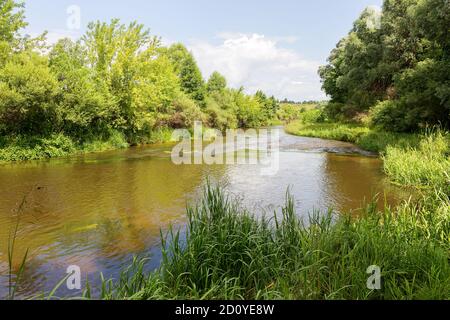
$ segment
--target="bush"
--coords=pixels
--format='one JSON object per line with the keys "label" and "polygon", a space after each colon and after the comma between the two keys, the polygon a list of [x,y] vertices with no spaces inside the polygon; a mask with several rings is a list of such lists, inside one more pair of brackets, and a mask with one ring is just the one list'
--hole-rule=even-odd
{"label": "bush", "polygon": [[372,125],[389,131],[402,132],[413,131],[411,130],[417,129],[417,125],[413,119],[411,119],[411,114],[407,112],[405,106],[399,101],[388,100],[378,103],[371,111],[371,119]]}
{"label": "bush", "polygon": [[302,122],[306,124],[309,123],[322,123],[326,122],[327,117],[323,110],[324,109],[314,109],[316,110],[311,110],[301,113],[301,114],[300,118]]}
{"label": "bush", "polygon": [[3,138],[0,147],[0,161],[13,161],[34,160],[57,157],[67,156],[76,152],[77,149],[75,144],[72,139],[62,134],[54,134],[48,137],[39,137],[17,136],[13,138]]}
{"label": "bush", "polygon": [[389,146],[384,157],[384,165],[386,173],[396,182],[400,184],[410,186],[438,188],[450,196],[450,161],[449,157],[450,151],[450,141],[442,132],[438,131],[429,134],[422,138],[418,147],[405,149],[394,146]]}
{"label": "bush", "polygon": [[295,104],[282,104],[280,108],[277,113],[277,116],[279,120],[289,123],[300,118],[301,114],[306,111],[306,109]]}
{"label": "bush", "polygon": [[0,119],[1,127],[9,134],[15,133],[19,134],[40,135],[44,135],[52,132],[57,127],[58,123],[56,97],[58,88],[56,79],[48,67],[46,58],[44,58],[35,53],[29,52],[18,54],[12,59],[6,63],[4,67],[0,69]]}
{"label": "bush", "polygon": [[103,135],[95,137],[91,137],[90,139],[86,141],[82,144],[81,148],[83,152],[97,152],[117,149],[121,149],[129,147],[129,145],[125,136],[123,133],[116,130],[110,130]]}
{"label": "bush", "polygon": [[233,129],[238,127],[238,121],[236,113],[237,106],[232,92],[225,91],[221,93],[215,93],[207,97],[205,101],[206,105],[205,110],[206,115],[208,118],[208,125],[211,127],[216,128],[223,131],[227,129]]}
{"label": "bush", "polygon": [[173,128],[192,128],[195,121],[202,121],[203,123],[205,117],[197,103],[184,94],[180,94],[172,103],[171,108],[171,114],[168,125]]}
{"label": "bush", "polygon": [[345,105],[341,103],[336,103],[330,102],[325,106],[324,111],[327,116],[329,119],[334,121],[341,120],[342,116],[344,112]]}

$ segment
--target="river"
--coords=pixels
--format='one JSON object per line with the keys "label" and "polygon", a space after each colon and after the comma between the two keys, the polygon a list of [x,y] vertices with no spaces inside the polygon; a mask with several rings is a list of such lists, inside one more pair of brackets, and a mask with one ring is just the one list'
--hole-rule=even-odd
{"label": "river", "polygon": [[[386,201],[394,205],[402,196],[400,190],[390,185],[383,174],[381,160],[347,143],[292,136],[282,132],[280,139],[280,164],[278,172],[272,176],[262,176],[258,165],[174,165],[170,155],[174,144],[164,144],[58,159],[0,165],[0,297],[6,297],[8,290],[8,266],[7,249],[8,237],[17,220],[16,211],[24,196],[28,194],[21,217],[15,252],[14,265],[16,269],[28,248],[29,256],[26,269],[19,292],[19,297],[28,297],[45,290],[51,290],[66,274],[68,265],[80,266],[83,276],[96,284],[101,271],[106,278],[117,277],[121,269],[129,265],[134,255],[151,257],[147,268],[151,270],[157,267],[160,261],[160,229],[166,230],[171,225],[182,228],[186,222],[185,207],[199,196],[207,178],[217,181],[234,196],[240,198],[244,205],[253,211],[270,213],[284,205],[287,187],[295,198],[297,211],[300,216],[304,217],[316,210],[342,212],[352,211],[357,215],[359,208],[376,194],[381,194],[380,206]],[[81,292],[69,292],[63,288],[57,293],[61,296],[79,296]]]}

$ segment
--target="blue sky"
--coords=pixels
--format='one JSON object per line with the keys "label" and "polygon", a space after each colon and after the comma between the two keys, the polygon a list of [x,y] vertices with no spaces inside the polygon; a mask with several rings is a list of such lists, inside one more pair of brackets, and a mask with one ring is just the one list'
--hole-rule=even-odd
{"label": "blue sky", "polygon": [[[381,6],[383,0],[259,0],[229,0],[225,1],[203,0],[77,0],[26,0],[26,14],[29,25],[26,31],[33,35],[40,33],[45,30],[49,31],[49,41],[53,42],[57,39],[66,36],[76,39],[83,33],[88,22],[95,20],[108,21],[112,18],[119,18],[124,22],[135,20],[146,25],[154,35],[162,36],[164,43],[182,42],[192,51],[206,77],[216,69],[228,78],[230,86],[236,87],[243,86],[250,92],[261,89],[278,97],[299,100],[320,99],[324,98],[317,72],[318,66],[324,64],[328,55],[339,39],[346,35],[352,26],[353,22],[366,6]],[[80,7],[81,30],[70,30],[67,25],[69,15],[66,10],[73,5]]]}

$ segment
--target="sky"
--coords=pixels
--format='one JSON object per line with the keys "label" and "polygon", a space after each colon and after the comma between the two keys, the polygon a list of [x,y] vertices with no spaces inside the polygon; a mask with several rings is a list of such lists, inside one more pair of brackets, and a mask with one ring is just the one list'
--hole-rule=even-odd
{"label": "sky", "polygon": [[353,22],[367,6],[381,7],[382,0],[211,0],[33,0],[25,0],[28,26],[25,33],[36,35],[48,30],[48,41],[52,43],[63,37],[69,37],[76,40],[83,34],[89,21],[109,21],[113,18],[119,18],[124,24],[135,20],[149,28],[152,34],[160,36],[165,46],[179,41],[185,44],[194,55],[206,79],[215,70],[226,76],[229,85],[235,88],[244,87],[248,93],[253,93],[259,89],[280,99],[286,98],[297,101],[326,99],[317,72],[319,66],[325,64],[330,52],[339,40],[347,34],[352,27]]}

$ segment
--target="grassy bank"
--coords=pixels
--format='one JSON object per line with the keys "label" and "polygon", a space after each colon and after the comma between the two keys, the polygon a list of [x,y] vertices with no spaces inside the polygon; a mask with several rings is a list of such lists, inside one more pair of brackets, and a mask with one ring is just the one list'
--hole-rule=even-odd
{"label": "grassy bank", "polygon": [[[428,200],[420,205],[405,204],[394,210],[386,208],[384,212],[376,212],[373,206],[368,206],[358,220],[347,216],[338,217],[336,222],[330,215],[311,217],[311,226],[305,227],[297,217],[292,199],[288,197],[286,206],[280,216],[269,219],[255,217],[217,188],[208,187],[200,204],[188,210],[189,221],[186,239],[173,232],[163,238],[164,256],[160,269],[149,275],[142,272],[144,262],[138,262],[123,274],[118,282],[106,281],[102,293],[102,299],[447,299],[450,287],[449,245],[450,221],[450,204],[436,194],[432,201]],[[379,266],[382,271],[383,285],[381,290],[368,290],[367,285],[367,268],[373,265]]]}
{"label": "grassy bank", "polygon": [[170,140],[173,130],[166,128],[153,131],[148,137],[142,137],[128,141],[123,133],[113,130],[101,137],[95,137],[87,138],[81,141],[75,139],[63,134],[55,134],[45,137],[27,137],[29,136],[0,137],[0,162],[8,162],[45,159],[70,156],[71,155],[106,151],[127,148],[131,145],[153,144],[154,143],[166,142]]}
{"label": "grassy bank", "polygon": [[448,134],[440,130],[434,130],[419,134],[405,134],[389,132],[383,132],[356,125],[335,123],[305,123],[299,120],[287,126],[286,131],[291,134],[302,136],[338,140],[354,143],[364,149],[380,153],[384,161],[384,170],[393,182],[405,186],[410,186],[432,190],[437,189],[450,195],[450,139]]}
{"label": "grassy bank", "polygon": [[306,123],[301,120],[298,120],[287,125],[285,129],[289,133],[295,135],[309,137],[314,137],[332,140],[336,140],[353,143],[368,151],[381,153],[385,152],[388,146],[394,145],[403,148],[414,147],[419,144],[420,136],[416,134],[410,134],[387,132],[372,130],[365,126],[353,124],[331,123]]}

